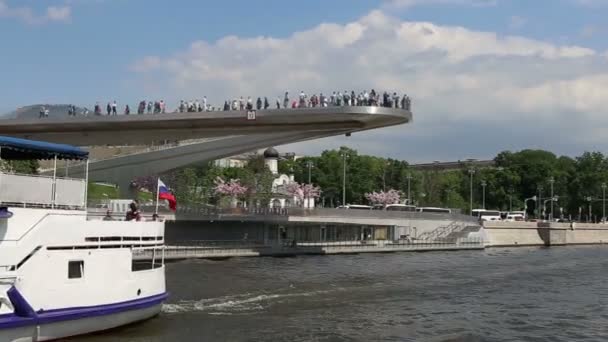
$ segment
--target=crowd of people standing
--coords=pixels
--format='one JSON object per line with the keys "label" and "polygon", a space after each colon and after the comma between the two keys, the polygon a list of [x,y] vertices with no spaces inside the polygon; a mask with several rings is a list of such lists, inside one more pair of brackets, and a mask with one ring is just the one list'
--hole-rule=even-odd
{"label": "crowd of people standing", "polygon": [[[328,96],[321,93],[318,95],[314,94],[310,97],[303,91],[300,92],[299,96],[292,99],[287,91],[282,98],[277,96],[275,104],[276,109],[285,108],[300,108],[319,107],[342,106],[379,106],[391,108],[398,108],[407,110],[411,110],[411,100],[407,94],[401,96],[394,92],[391,94],[385,91],[382,96],[373,89],[370,92],[364,91],[357,94],[353,91],[335,92]],[[245,98],[242,97],[231,100],[225,100],[223,108],[224,111],[235,110],[256,110],[269,109],[271,105],[267,97],[261,98],[259,96],[255,102],[251,97]]]}
{"label": "crowd of people standing", "polygon": [[[181,100],[175,112],[183,113],[192,112],[252,110],[274,109],[327,107],[338,106],[378,106],[411,110],[411,99],[407,94],[399,95],[395,92],[391,93],[386,91],[381,94],[372,89],[356,93],[352,91],[334,91],[328,95],[321,93],[309,96],[303,91],[292,98],[287,90],[283,96],[277,97],[273,106],[267,97],[259,97],[255,100],[251,97],[241,97],[230,100],[225,100],[223,106],[212,106],[204,95],[201,100],[193,100],[189,101]],[[99,102],[95,104],[93,114],[98,115],[116,116],[120,114],[129,115],[133,114],[129,105],[125,105],[123,110],[119,109],[118,102],[114,100],[105,104],[105,110]],[[166,113],[166,104],[163,100],[151,101],[141,100],[137,106],[137,115]],[[75,105],[68,105],[68,116],[77,116],[77,110]],[[48,109],[41,108],[40,117],[48,117]],[[80,113],[85,116],[89,114],[89,110],[85,107]]]}

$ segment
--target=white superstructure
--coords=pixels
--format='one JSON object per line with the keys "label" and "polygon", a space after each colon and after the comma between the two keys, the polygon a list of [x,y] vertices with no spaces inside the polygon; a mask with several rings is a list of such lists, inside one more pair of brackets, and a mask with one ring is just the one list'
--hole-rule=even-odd
{"label": "white superstructure", "polygon": [[[104,330],[146,319],[158,314],[166,296],[164,266],[164,223],[153,221],[106,221],[86,214],[86,181],[82,180],[9,174],[0,171],[0,341],[44,341]],[[154,260],[142,262],[137,260],[138,252],[153,249]],[[47,146],[47,153],[52,156],[71,157],[69,152],[58,152]],[[0,138],[0,153],[7,149]]]}

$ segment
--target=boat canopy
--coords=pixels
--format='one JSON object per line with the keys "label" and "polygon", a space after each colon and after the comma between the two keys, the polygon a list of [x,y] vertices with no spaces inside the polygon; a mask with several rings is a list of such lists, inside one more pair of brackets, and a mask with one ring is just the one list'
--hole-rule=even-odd
{"label": "boat canopy", "polygon": [[69,145],[44,142],[10,137],[0,136],[0,159],[9,160],[37,160],[52,159],[83,160],[88,159],[89,152],[74,146]]}

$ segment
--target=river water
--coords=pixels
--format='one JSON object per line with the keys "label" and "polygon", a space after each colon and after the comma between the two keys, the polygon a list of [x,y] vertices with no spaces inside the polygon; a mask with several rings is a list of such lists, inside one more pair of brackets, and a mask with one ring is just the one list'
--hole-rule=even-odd
{"label": "river water", "polygon": [[314,256],[290,258],[235,258],[221,261],[191,260],[167,265],[167,285],[171,295],[160,316],[152,320],[103,334],[74,339],[78,341],[291,341],[593,341],[608,341],[608,247],[579,247],[491,249],[479,251],[348,255],[344,256]]}

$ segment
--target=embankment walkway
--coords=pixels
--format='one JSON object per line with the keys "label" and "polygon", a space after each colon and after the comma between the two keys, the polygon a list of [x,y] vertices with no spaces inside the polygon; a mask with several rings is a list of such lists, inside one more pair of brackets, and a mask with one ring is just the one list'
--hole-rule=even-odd
{"label": "embankment walkway", "polygon": [[[402,243],[383,241],[372,241],[363,243],[359,241],[334,243],[303,243],[296,246],[282,245],[259,245],[253,244],[248,246],[244,244],[239,246],[165,246],[164,260],[201,259],[225,258],[232,257],[256,257],[263,256],[286,257],[302,255],[327,255],[373,253],[418,252],[470,250],[481,250],[485,248],[483,241],[469,239],[450,243],[434,242],[422,242]],[[152,251],[143,251],[133,258],[140,260],[152,260]]]}

